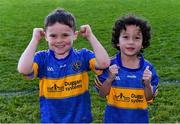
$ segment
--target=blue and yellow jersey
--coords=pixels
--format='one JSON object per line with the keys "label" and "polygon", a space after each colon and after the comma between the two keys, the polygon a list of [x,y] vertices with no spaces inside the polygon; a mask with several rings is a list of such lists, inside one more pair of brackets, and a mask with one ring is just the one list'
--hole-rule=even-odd
{"label": "blue and yellow jersey", "polygon": [[33,74],[29,75],[29,78],[33,78],[37,77],[40,78],[40,85],[39,83],[40,91],[40,103],[41,121],[42,123],[49,122],[54,122],[52,123],[61,122],[66,123],[79,122],[83,122],[85,123],[92,122],[91,107],[90,97],[88,89],[89,82],[88,71],[92,70],[96,72],[94,64],[95,64],[95,58],[94,53],[86,49],[82,49],[78,51],[71,49],[69,55],[63,59],[59,59],[55,58],[54,52],[52,50],[44,51],[37,52],[34,59],[33,70],[34,68]]}
{"label": "blue and yellow jersey", "polygon": [[[148,61],[144,60],[143,56],[141,54],[140,59],[140,67],[137,69],[130,69],[123,66],[121,60],[120,54],[119,52],[116,56],[111,59],[111,65],[116,64],[119,68],[118,74],[117,75],[112,83],[112,84],[109,95],[105,98],[107,98],[107,104],[104,117],[104,122],[111,123],[129,123],[133,122],[137,123],[141,122],[146,123],[148,122],[148,111],[147,106],[148,108],[147,102],[145,97],[144,88],[145,87],[142,81],[143,72],[148,65],[150,67],[150,71],[152,71],[152,77],[151,84],[153,87],[154,97],[155,95],[157,90],[158,80],[159,80],[155,70],[153,66]],[[107,79],[108,75],[108,69],[105,69],[102,74],[97,76],[95,80],[95,85],[97,90],[101,87],[103,82]]]}

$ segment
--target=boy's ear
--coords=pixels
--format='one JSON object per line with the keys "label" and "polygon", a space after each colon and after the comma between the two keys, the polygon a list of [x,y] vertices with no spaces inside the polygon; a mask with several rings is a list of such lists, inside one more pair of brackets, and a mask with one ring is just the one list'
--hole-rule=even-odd
{"label": "boy's ear", "polygon": [[48,40],[47,39],[47,35],[45,31],[45,36],[44,37],[47,42]]}
{"label": "boy's ear", "polygon": [[74,34],[73,40],[76,40],[78,36],[78,31],[75,31]]}
{"label": "boy's ear", "polygon": [[118,48],[120,45],[118,42],[117,44]]}

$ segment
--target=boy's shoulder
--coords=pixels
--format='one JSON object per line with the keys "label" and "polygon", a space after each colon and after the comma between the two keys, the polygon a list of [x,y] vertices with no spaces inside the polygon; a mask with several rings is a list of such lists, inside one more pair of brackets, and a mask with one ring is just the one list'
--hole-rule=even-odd
{"label": "boy's shoulder", "polygon": [[34,54],[37,56],[38,55],[42,56],[49,55],[51,51],[52,50],[41,50],[39,51],[38,51]]}
{"label": "boy's shoulder", "polygon": [[140,56],[140,60],[141,64],[140,62],[141,66],[143,63],[144,67],[150,66],[148,67],[152,68],[153,67],[152,63],[148,60],[145,58],[143,53],[141,53]]}
{"label": "boy's shoulder", "polygon": [[145,69],[148,65],[150,69],[150,70],[154,68],[153,64],[148,60],[146,59],[144,59],[144,67]]}
{"label": "boy's shoulder", "polygon": [[36,54],[49,53],[51,51],[49,50],[39,50],[41,51],[37,51]]}
{"label": "boy's shoulder", "polygon": [[82,48],[80,49],[73,49],[78,52],[84,51],[82,52],[86,51],[84,52],[88,51],[92,51],[86,48]]}
{"label": "boy's shoulder", "polygon": [[149,60],[145,59],[144,58],[144,62],[147,66],[148,65],[152,66],[152,64]]}
{"label": "boy's shoulder", "polygon": [[117,56],[115,55],[113,56],[111,56],[110,59],[112,61],[116,60]]}
{"label": "boy's shoulder", "polygon": [[110,57],[111,63],[112,64],[113,64],[117,63],[117,59],[121,59],[119,57],[120,53],[118,53]]}
{"label": "boy's shoulder", "polygon": [[81,54],[85,54],[92,53],[94,52],[86,48],[82,48],[80,49],[74,49],[74,53]]}

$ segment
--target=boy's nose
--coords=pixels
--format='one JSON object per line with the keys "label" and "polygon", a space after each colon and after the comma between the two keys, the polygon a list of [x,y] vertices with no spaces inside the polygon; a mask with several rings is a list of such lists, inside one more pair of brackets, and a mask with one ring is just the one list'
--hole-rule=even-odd
{"label": "boy's nose", "polygon": [[62,39],[58,39],[57,41],[58,43],[62,43],[63,42]]}
{"label": "boy's nose", "polygon": [[133,43],[134,42],[132,38],[128,40],[130,41],[127,43]]}

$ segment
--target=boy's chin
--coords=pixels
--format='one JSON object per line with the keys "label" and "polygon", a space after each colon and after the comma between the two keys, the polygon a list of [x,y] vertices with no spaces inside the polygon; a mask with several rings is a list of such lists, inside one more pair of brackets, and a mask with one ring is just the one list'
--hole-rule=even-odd
{"label": "boy's chin", "polygon": [[69,55],[69,51],[63,52],[56,52],[55,50],[55,56],[58,58],[64,58]]}

